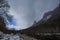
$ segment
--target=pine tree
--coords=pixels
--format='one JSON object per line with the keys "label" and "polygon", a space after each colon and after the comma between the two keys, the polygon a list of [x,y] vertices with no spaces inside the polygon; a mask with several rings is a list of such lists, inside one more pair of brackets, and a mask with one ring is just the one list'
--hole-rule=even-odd
{"label": "pine tree", "polygon": [[[7,13],[8,9],[9,11],[10,6],[9,6],[7,1],[5,0],[0,0],[0,14],[2,14],[5,13],[3,14]],[[2,12],[3,13],[1,13],[1,12]]]}
{"label": "pine tree", "polygon": [[9,6],[8,1],[4,0],[0,0],[0,16],[2,16],[5,24],[6,24],[6,28],[8,25],[15,25],[15,22],[12,15],[8,14],[10,8],[10,4]]}
{"label": "pine tree", "polygon": [[6,19],[5,21],[6,15],[9,15],[7,13],[10,7],[8,4],[9,3],[5,0],[0,0],[0,30],[3,30],[5,28],[6,24]]}

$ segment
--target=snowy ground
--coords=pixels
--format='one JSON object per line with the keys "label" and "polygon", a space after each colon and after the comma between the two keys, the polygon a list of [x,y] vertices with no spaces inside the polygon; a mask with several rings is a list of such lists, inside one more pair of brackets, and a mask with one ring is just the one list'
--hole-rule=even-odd
{"label": "snowy ground", "polygon": [[14,35],[13,33],[9,34],[6,34],[2,32],[0,32],[0,40],[23,40],[23,37],[19,36],[19,34]]}

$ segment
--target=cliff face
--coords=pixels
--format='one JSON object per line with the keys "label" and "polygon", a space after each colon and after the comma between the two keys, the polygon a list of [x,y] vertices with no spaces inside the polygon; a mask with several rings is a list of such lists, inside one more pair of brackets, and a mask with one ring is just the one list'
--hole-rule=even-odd
{"label": "cliff face", "polygon": [[27,29],[19,31],[23,34],[27,34],[25,35],[31,36],[36,38],[40,38],[40,34],[43,33],[59,33],[60,32],[59,28],[60,30],[60,10],[59,12],[60,8],[60,5],[52,11],[45,13],[42,19],[37,23],[31,27]]}

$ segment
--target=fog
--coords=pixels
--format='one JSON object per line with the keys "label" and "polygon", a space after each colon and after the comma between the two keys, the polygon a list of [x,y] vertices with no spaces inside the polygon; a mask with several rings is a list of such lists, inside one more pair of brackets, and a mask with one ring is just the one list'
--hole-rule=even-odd
{"label": "fog", "polygon": [[51,11],[52,10],[57,7],[58,3],[59,5],[59,0],[7,0],[10,6],[10,9],[8,14],[12,15],[15,23],[17,23],[15,25],[11,24],[13,25],[8,25],[8,28],[13,28],[17,30],[19,30],[27,28],[34,24],[34,21],[38,21],[37,22],[42,19],[43,16],[45,12]]}

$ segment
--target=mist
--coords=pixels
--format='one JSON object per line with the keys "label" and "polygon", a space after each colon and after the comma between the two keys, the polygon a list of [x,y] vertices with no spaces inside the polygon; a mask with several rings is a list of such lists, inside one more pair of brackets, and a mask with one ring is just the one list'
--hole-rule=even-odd
{"label": "mist", "polygon": [[57,7],[58,3],[59,5],[59,0],[7,0],[10,6],[10,9],[8,14],[12,15],[14,20],[16,23],[16,25],[8,25],[8,28],[13,28],[17,30],[25,29],[30,27],[30,26],[34,24],[34,21],[39,22],[37,21],[41,20],[45,12],[51,11],[52,10]]}

